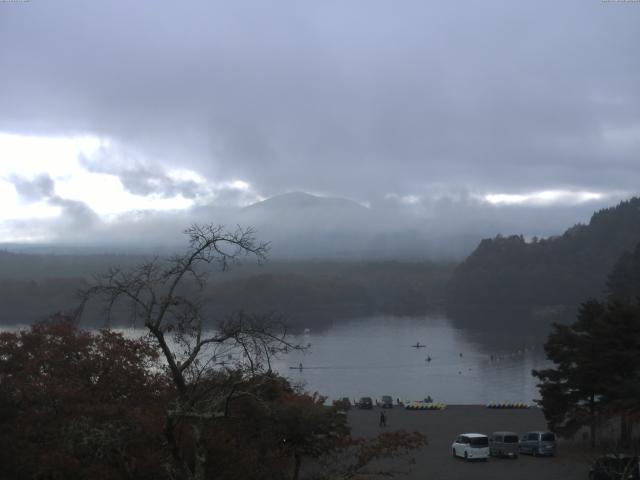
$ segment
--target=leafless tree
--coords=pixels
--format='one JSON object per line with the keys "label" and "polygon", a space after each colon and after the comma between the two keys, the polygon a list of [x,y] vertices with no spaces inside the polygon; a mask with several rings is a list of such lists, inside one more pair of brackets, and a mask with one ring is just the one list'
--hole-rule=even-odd
{"label": "leafless tree", "polygon": [[[248,384],[247,380],[264,378],[266,382],[271,376],[259,374],[271,371],[271,357],[300,347],[288,341],[285,324],[273,315],[251,315],[237,313],[216,324],[206,323],[202,291],[212,270],[224,271],[243,257],[254,257],[259,263],[265,260],[269,244],[256,242],[253,229],[237,228],[233,233],[214,225],[194,225],[185,232],[189,239],[189,245],[185,253],[168,258],[156,257],[129,270],[113,269],[95,279],[94,283],[81,293],[80,315],[89,300],[98,299],[105,303],[108,319],[118,304],[128,305],[129,320],[136,326],[142,325],[155,340],[162,352],[177,398],[167,410],[165,426],[165,436],[176,466],[175,476],[190,480],[204,480],[207,457],[203,436],[204,425],[228,415],[230,401],[238,396],[253,395],[252,391],[241,387]],[[189,427],[194,447],[193,454],[188,458],[181,449],[177,436],[179,427],[185,424]]]}

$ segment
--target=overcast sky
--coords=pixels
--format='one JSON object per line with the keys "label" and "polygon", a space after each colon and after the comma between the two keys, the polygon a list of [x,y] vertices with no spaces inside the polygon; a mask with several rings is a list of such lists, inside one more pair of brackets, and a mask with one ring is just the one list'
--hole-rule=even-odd
{"label": "overcast sky", "polygon": [[[34,1],[0,2],[0,241],[41,241],[69,239],[83,229],[115,227],[133,215],[156,216],[240,206],[292,190],[348,198],[381,211],[402,211],[433,218],[443,204],[447,215],[473,215],[473,208],[503,211],[561,208],[568,221],[583,221],[586,212],[637,193],[640,180],[640,2],[595,0],[475,1],[276,0],[272,1]],[[547,232],[544,213],[531,219]]]}

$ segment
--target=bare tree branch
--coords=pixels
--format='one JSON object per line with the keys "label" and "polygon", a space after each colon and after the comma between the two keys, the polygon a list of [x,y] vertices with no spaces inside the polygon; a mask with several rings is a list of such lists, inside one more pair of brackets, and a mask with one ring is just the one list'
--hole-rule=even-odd
{"label": "bare tree branch", "polygon": [[[206,330],[202,302],[198,299],[206,284],[212,264],[224,271],[244,257],[252,257],[260,263],[265,261],[270,244],[256,242],[254,229],[237,227],[233,232],[226,231],[222,225],[193,225],[184,232],[188,237],[189,245],[185,253],[167,258],[155,257],[130,270],[112,269],[96,279],[90,287],[81,292],[77,316],[81,315],[87,303],[94,298],[106,304],[106,315],[109,320],[120,304],[127,306],[130,323],[135,326],[141,324],[156,341],[162,353],[177,394],[176,402],[167,412],[165,435],[180,476],[190,480],[203,480],[207,453],[202,444],[202,422],[229,415],[229,404],[235,398],[256,396],[254,392],[243,387],[248,378],[258,378],[265,365],[271,371],[271,357],[301,348],[287,339],[287,330],[282,319],[274,315],[250,315],[240,312],[221,321],[210,331]],[[178,426],[184,422],[190,426],[195,445],[193,457],[187,460],[178,445],[176,434]],[[219,369],[215,357],[222,352],[232,359],[226,363],[235,367],[226,371]]]}

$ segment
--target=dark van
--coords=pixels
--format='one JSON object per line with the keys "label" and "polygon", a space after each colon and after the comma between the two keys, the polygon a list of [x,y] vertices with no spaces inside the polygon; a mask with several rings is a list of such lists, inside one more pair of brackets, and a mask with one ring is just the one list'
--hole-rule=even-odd
{"label": "dark van", "polygon": [[527,453],[536,456],[554,456],[556,453],[556,445],[555,436],[552,432],[544,431],[532,431],[524,434],[521,438],[519,444],[519,449],[520,453]]}
{"label": "dark van", "polygon": [[372,409],[373,407],[373,403],[371,398],[369,397],[361,397],[359,401],[357,403],[357,407],[360,409]]}
{"label": "dark van", "polygon": [[381,404],[382,408],[389,408],[389,409],[393,408],[393,399],[391,396],[387,395],[383,395],[381,398]]}
{"label": "dark van", "polygon": [[518,457],[519,449],[519,439],[517,433],[505,431],[499,431],[491,434],[489,437],[490,456],[517,458]]}

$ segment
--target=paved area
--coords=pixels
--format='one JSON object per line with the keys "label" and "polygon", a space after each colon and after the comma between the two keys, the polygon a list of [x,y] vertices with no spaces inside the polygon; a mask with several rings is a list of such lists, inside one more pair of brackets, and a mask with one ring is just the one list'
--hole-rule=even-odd
{"label": "paved area", "polygon": [[[499,410],[487,409],[483,406],[450,406],[444,411],[408,411],[397,407],[387,411],[387,430],[403,429],[410,431],[418,431],[426,435],[430,445],[414,453],[416,463],[409,474],[398,478],[429,480],[456,480],[460,479],[485,480],[583,480],[587,478],[589,468],[588,456],[579,452],[575,447],[560,440],[558,444],[558,453],[556,457],[535,458],[527,455],[520,455],[518,459],[505,459],[491,458],[486,462],[469,462],[451,457],[451,443],[458,434],[466,432],[475,432],[489,434],[494,431],[507,430],[520,433],[530,430],[546,429],[544,417],[538,408],[519,410]],[[350,410],[349,419],[354,436],[374,436],[383,429],[379,426],[379,407],[372,410]]]}

